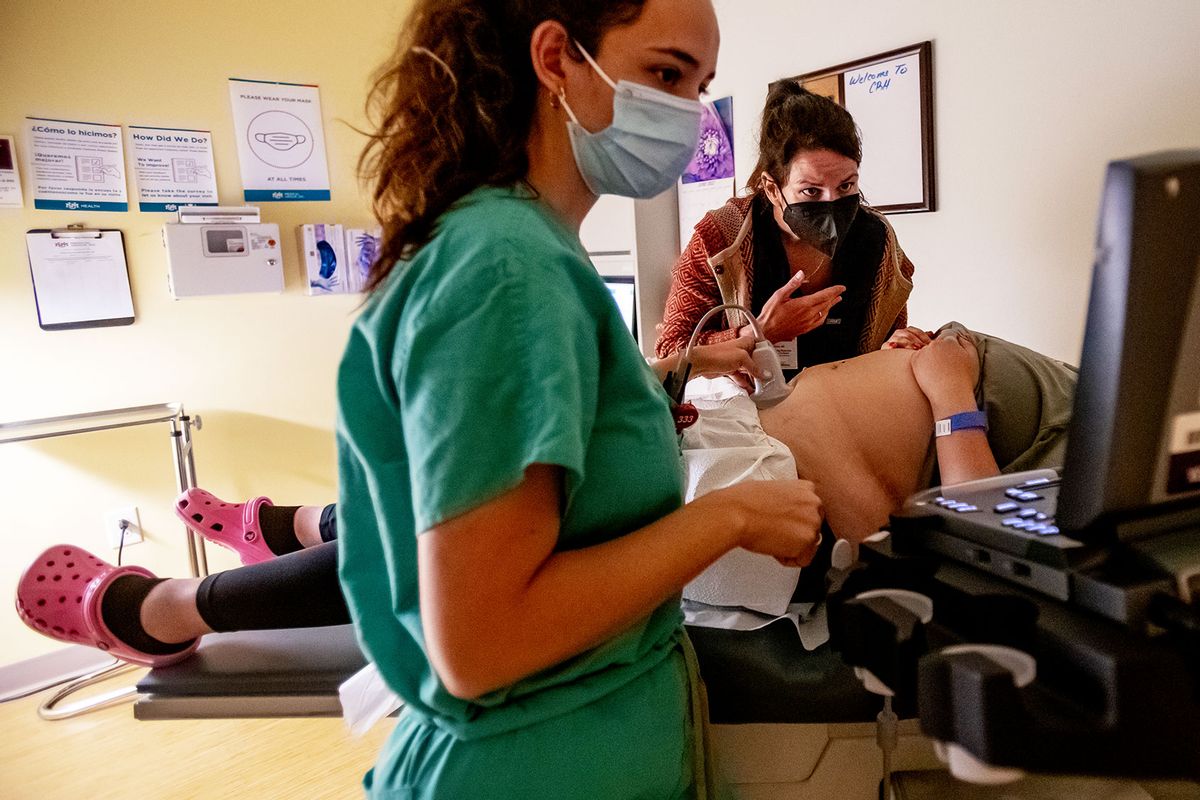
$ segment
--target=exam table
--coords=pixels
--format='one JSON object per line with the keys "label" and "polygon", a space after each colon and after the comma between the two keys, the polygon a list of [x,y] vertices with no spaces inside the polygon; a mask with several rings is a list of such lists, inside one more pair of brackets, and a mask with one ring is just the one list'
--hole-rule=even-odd
{"label": "exam table", "polygon": [[[689,628],[708,689],[715,752],[726,776],[744,800],[797,800],[820,797],[876,798],[880,773],[880,755],[875,739],[880,699],[864,691],[853,673],[827,645],[805,653],[790,621],[782,620],[755,631],[731,631],[708,628]],[[152,670],[138,683],[134,715],[139,720],[210,718],[341,716],[337,686],[366,664],[349,625],[327,628],[220,633],[206,636],[195,655],[182,663]],[[918,735],[915,721],[904,720],[893,764],[898,769],[929,769],[938,766],[930,745]]]}
{"label": "exam table", "polygon": [[337,687],[367,663],[357,644],[351,624],[334,627],[207,634],[195,654],[186,661],[150,670],[138,683],[133,715],[140,720],[213,718],[308,717],[341,716]]}

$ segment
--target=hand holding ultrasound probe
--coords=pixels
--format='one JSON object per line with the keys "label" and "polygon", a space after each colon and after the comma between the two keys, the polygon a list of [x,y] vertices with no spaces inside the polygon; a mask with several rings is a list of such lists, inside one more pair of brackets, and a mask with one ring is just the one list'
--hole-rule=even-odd
{"label": "hand holding ultrasound probe", "polygon": [[738,310],[745,316],[754,332],[756,341],[751,357],[759,372],[754,378],[754,390],[751,397],[759,408],[767,408],[775,405],[790,394],[791,390],[785,379],[782,366],[773,344],[765,336],[759,322],[746,307],[735,304],[721,304],[707,311],[696,325],[678,371],[684,383],[693,363],[693,355],[696,342],[707,321],[717,312],[728,309]]}

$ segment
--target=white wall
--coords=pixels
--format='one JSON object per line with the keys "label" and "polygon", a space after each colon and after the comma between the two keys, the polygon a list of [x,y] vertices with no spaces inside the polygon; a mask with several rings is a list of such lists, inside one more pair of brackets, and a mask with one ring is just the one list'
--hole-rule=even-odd
{"label": "white wall", "polygon": [[770,80],[823,68],[926,40],[933,41],[938,212],[891,216],[901,243],[918,268],[909,314],[913,324],[932,326],[952,318],[1066,360],[1076,361],[1081,347],[1099,195],[1106,161],[1159,149],[1200,146],[1200,1],[1188,0],[878,0],[831,4],[790,0],[715,0],[722,33],[721,55],[711,96],[734,96],[735,151],[739,184],[744,184],[755,163],[758,119]]}

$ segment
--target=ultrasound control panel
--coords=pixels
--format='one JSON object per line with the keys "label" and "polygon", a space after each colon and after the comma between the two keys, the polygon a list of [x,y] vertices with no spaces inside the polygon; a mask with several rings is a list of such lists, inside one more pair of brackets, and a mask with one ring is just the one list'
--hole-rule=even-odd
{"label": "ultrasound control panel", "polygon": [[1036,558],[1054,566],[1068,566],[1072,560],[1064,553],[1082,545],[1061,531],[1055,520],[1060,477],[1056,470],[1043,469],[994,477],[945,487],[939,487],[915,494],[906,501],[902,514],[939,517],[944,527],[980,543],[1022,556]]}
{"label": "ultrasound control panel", "polygon": [[1143,617],[1146,604],[1154,592],[1172,591],[1172,585],[1160,568],[1144,565],[1145,560],[1126,550],[1112,559],[1113,548],[1062,530],[1055,520],[1061,479],[1059,471],[1044,469],[1000,476],[927,490],[909,497],[901,511],[892,516],[892,531],[918,550],[953,559],[1057,599],[1070,602],[1126,624],[1137,624]]}
{"label": "ultrasound control panel", "polygon": [[910,497],[893,522],[920,522],[923,544],[929,550],[999,575],[1063,600],[1070,597],[1070,580],[1066,571],[1078,564],[1090,551],[1083,543],[1062,532],[1055,520],[1060,477],[1056,470],[1044,469],[1000,476],[924,491]]}
{"label": "ultrasound control panel", "polygon": [[958,514],[968,514],[982,512],[990,524],[998,520],[1000,526],[1043,536],[1055,535],[1060,533],[1053,516],[1057,492],[1057,481],[1045,476],[1029,479],[1003,490],[1003,500],[997,495],[974,499],[986,501],[991,507],[990,511],[999,517],[987,517],[987,507],[981,508],[971,501],[949,498],[940,493],[933,498],[934,505]]}

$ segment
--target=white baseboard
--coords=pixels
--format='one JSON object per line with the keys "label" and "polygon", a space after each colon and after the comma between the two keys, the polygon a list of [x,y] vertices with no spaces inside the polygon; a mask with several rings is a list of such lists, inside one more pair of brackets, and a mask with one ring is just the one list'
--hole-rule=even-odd
{"label": "white baseboard", "polygon": [[116,663],[116,659],[95,648],[78,645],[71,645],[55,651],[0,667],[0,703],[21,698]]}

